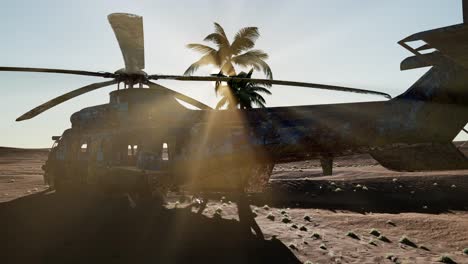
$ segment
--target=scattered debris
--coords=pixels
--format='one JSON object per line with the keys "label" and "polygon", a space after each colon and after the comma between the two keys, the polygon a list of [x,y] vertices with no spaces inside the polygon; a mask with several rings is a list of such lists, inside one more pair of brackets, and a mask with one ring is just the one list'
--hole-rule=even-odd
{"label": "scattered debris", "polygon": [[298,250],[297,246],[293,243],[290,243],[289,245],[289,249],[290,248],[297,251]]}
{"label": "scattered debris", "polygon": [[321,239],[321,235],[319,233],[315,232],[314,232],[311,237],[312,238],[317,239]]}
{"label": "scattered debris", "polygon": [[360,240],[359,236],[357,236],[354,232],[350,231],[346,233],[346,237],[347,236],[357,240]]}
{"label": "scattered debris", "polygon": [[387,259],[395,263],[400,263],[398,260],[398,256],[397,258],[394,254],[390,253],[391,254],[388,254],[384,257]]}
{"label": "scattered debris", "polygon": [[386,236],[382,235],[380,235],[377,239],[384,242],[390,243],[391,242]]}
{"label": "scattered debris", "polygon": [[269,213],[266,218],[272,221],[276,220],[275,219],[275,216],[271,213]]}
{"label": "scattered debris", "polygon": [[399,243],[412,247],[416,248],[418,246],[413,242],[408,238],[408,237],[404,235],[404,236],[401,237],[399,241]]}
{"label": "scattered debris", "polygon": [[370,239],[368,243],[369,244],[375,246],[377,246],[377,244],[375,240],[374,239]]}
{"label": "scattered debris", "polygon": [[452,264],[456,264],[456,262],[449,257],[450,256],[444,255],[439,258],[439,262]]}
{"label": "scattered debris", "polygon": [[225,203],[226,201],[226,197],[224,196],[222,196],[220,200],[221,203]]}
{"label": "scattered debris", "polygon": [[420,244],[419,248],[426,251],[430,251],[429,248],[425,247],[427,246],[421,245]]}
{"label": "scattered debris", "polygon": [[377,237],[379,237],[381,234],[379,230],[378,232],[378,230],[373,228],[372,230],[368,233]]}

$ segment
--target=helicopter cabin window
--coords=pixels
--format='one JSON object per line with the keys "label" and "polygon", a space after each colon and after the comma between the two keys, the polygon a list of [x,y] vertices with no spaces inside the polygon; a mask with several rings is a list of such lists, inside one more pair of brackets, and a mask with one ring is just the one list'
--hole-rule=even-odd
{"label": "helicopter cabin window", "polygon": [[81,146],[80,151],[82,153],[87,153],[88,152],[88,148],[87,143],[83,143]]}
{"label": "helicopter cabin window", "polygon": [[136,164],[137,157],[138,145],[135,145],[131,144],[127,146],[127,159],[128,165],[132,165],[131,166]]}
{"label": "helicopter cabin window", "polygon": [[87,141],[83,141],[80,143],[80,147],[78,155],[79,160],[86,160],[88,158],[88,154],[90,150],[89,149],[90,147]]}
{"label": "helicopter cabin window", "polygon": [[162,148],[161,159],[164,161],[170,160],[169,159],[168,144],[167,143],[163,143]]}
{"label": "helicopter cabin window", "polygon": [[138,148],[138,145],[128,145],[127,151],[127,155],[130,157],[136,156]]}

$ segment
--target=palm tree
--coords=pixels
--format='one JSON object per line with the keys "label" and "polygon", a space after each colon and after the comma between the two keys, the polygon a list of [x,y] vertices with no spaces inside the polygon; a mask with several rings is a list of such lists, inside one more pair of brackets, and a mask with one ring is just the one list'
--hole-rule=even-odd
{"label": "palm tree", "polygon": [[232,45],[227,37],[223,28],[218,23],[214,23],[215,28],[215,32],[205,37],[204,41],[213,42],[217,47],[217,49],[201,44],[188,44],[187,47],[201,53],[203,56],[197,61],[189,66],[183,75],[192,75],[200,66],[212,65],[217,66],[221,73],[227,76],[232,76],[237,75],[233,65],[237,65],[243,67],[251,67],[258,71],[263,71],[266,77],[272,79],[273,77],[272,72],[269,66],[265,61],[269,56],[261,50],[253,49],[255,42],[260,35],[257,27],[246,27],[239,30],[235,36]]}
{"label": "palm tree", "polygon": [[[216,92],[220,91],[220,87],[225,89],[221,91],[222,97],[216,106],[216,109],[220,109],[226,104],[228,109],[233,109],[239,107],[239,109],[251,109],[254,104],[260,107],[265,107],[265,100],[260,93],[271,95],[271,92],[267,89],[268,85],[255,84],[248,81],[232,79],[233,80],[228,81],[227,86],[221,86],[221,82],[217,82],[215,87]],[[250,78],[253,72],[252,68],[248,73],[242,72],[235,76],[239,78]],[[218,76],[222,76],[221,72]]]}

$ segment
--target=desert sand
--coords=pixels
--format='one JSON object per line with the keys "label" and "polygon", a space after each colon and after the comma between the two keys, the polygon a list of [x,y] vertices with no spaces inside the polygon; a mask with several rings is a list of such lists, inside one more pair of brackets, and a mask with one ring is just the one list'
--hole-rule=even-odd
{"label": "desert sand", "polygon": [[[252,207],[257,215],[256,219],[267,239],[263,241],[243,234],[237,221],[236,197],[213,195],[202,216],[188,207],[188,202],[178,202],[180,196],[170,194],[164,207],[131,208],[124,197],[106,197],[90,193],[60,195],[48,190],[42,181],[41,166],[45,161],[48,150],[28,150],[0,148],[0,263],[299,263],[307,261],[314,263],[436,263],[444,254],[457,263],[468,263],[468,255],[463,254],[463,249],[468,247],[468,171],[453,171],[418,173],[405,173],[388,171],[365,154],[336,160],[334,176],[321,177],[317,161],[277,164],[269,187],[264,193],[250,196]],[[374,228],[389,240],[381,239],[369,232]],[[398,243],[404,235],[413,243]],[[357,235],[350,238],[347,233]]]}

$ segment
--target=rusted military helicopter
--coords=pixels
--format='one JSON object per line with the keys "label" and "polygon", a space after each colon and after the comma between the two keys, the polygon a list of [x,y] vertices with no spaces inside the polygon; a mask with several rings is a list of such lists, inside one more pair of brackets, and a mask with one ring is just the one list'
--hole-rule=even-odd
{"label": "rusted military helicopter", "polygon": [[[398,43],[414,54],[401,63],[402,70],[431,66],[433,67],[404,93],[388,101],[238,110],[214,110],[199,101],[152,82],[152,80],[205,81],[228,81],[236,77],[158,75],[149,75],[144,72],[144,53],[142,17],[128,14],[111,14],[108,18],[118,40],[126,67],[113,73],[38,68],[0,67],[0,71],[15,71],[72,74],[108,78],[112,80],[88,85],[55,98],[20,116],[17,121],[29,119],[56,105],[80,95],[104,87],[117,84],[117,90],[110,92],[110,103],[86,108],[71,115],[72,127],[59,136],[53,137],[54,143],[44,169],[45,181],[59,191],[71,186],[102,186],[127,192],[148,194],[155,190],[163,191],[174,186],[199,191],[259,190],[267,183],[275,163],[315,159],[320,159],[325,174],[332,174],[332,158],[357,153],[369,153],[384,166],[392,170],[407,171],[458,169],[468,169],[468,159],[452,144],[452,140],[468,122],[468,57],[466,50],[468,43],[468,23],[413,34]],[[389,96],[385,93],[320,84],[248,78],[248,82],[278,85],[287,85]],[[426,44],[417,48],[409,47],[408,42],[423,40]],[[201,110],[191,110],[181,105],[177,100],[183,101]]]}

